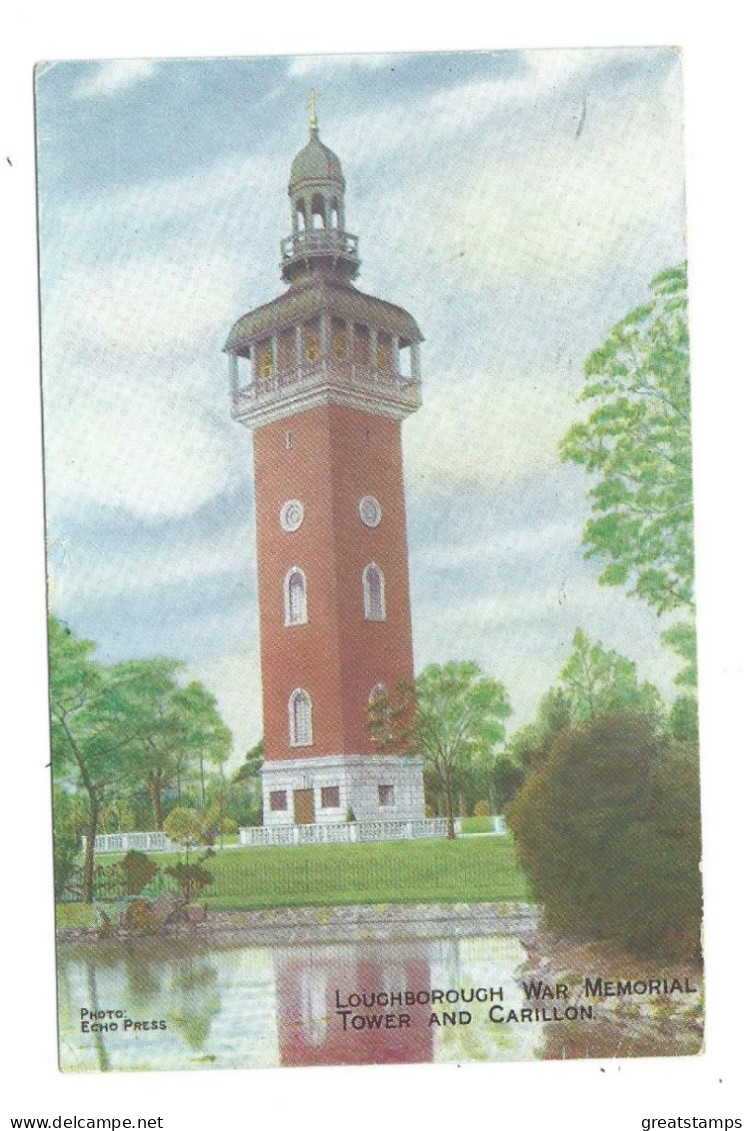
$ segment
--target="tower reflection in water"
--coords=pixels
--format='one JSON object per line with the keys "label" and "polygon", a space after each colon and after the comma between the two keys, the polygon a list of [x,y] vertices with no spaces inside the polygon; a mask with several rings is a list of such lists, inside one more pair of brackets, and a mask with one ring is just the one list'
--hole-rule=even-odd
{"label": "tower reflection in water", "polygon": [[[61,953],[59,976],[62,1069],[88,1071],[251,1067],[484,1060],[531,1059],[540,1054],[542,1036],[539,1025],[494,1024],[488,1017],[488,1003],[403,1004],[407,994],[423,995],[432,990],[466,991],[503,986],[506,1007],[522,1005],[519,972],[525,953],[517,939],[499,937],[266,947],[228,947],[209,951],[141,939],[124,955],[120,950]],[[129,1031],[82,1032],[80,1016],[82,1006],[95,1011],[119,1008],[133,1018],[165,1019],[166,1028]],[[432,1007],[443,1022],[443,1013],[464,1010],[472,1014],[472,1023],[430,1025]],[[357,995],[358,1005],[350,1007],[350,995]],[[399,1025],[399,1013],[410,1018]],[[343,1018],[341,1007],[353,1013]]]}
{"label": "tower reflection in water", "polygon": [[[423,1062],[432,1060],[433,1041],[430,1021],[430,1005],[404,1006],[405,993],[429,990],[431,981],[429,954],[432,944],[411,944],[380,947],[356,946],[287,948],[275,952],[274,965],[276,983],[280,1062],[284,1065],[314,1065]],[[353,1009],[346,1003],[352,994],[374,1005],[359,1004]]]}

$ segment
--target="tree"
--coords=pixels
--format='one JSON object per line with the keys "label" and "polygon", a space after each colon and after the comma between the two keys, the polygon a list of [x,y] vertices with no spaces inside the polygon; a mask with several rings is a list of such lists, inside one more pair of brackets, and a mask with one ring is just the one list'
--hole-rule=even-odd
{"label": "tree", "polygon": [[263,737],[247,752],[244,761],[234,774],[232,780],[234,782],[240,782],[259,777],[263,760]]}
{"label": "tree", "polygon": [[86,800],[86,836],[82,885],[84,902],[93,902],[94,844],[102,811],[108,800],[124,788],[133,771],[136,739],[143,738],[152,722],[140,706],[137,688],[143,679],[143,664],[128,662],[108,667],[93,661],[94,642],[78,639],[55,618],[51,617],[48,624],[50,671],[50,707],[53,780],[59,785],[70,785],[81,791]]}
{"label": "tree", "polygon": [[611,558],[600,577],[603,584],[632,584],[631,592],[641,597],[660,613],[693,605],[692,493],[686,264],[659,274],[651,284],[652,300],[623,318],[613,329],[604,345],[588,357],[584,370],[587,381],[579,399],[596,403],[587,421],[573,424],[559,445],[563,459],[581,464],[599,480],[589,493],[595,515],[586,524],[584,538],[588,555]]}
{"label": "tree", "polygon": [[185,765],[195,761],[200,768],[202,807],[206,799],[204,764],[207,759],[220,767],[229,755],[231,748],[231,735],[218,713],[215,698],[199,683],[193,682],[182,688],[174,680],[179,665],[168,661],[152,660],[144,662],[143,679],[137,689],[141,697],[141,706],[152,716],[152,724],[138,740],[138,770],[148,790],[151,801],[154,827],[161,831],[164,818],[162,800],[164,792],[184,771]]}
{"label": "tree", "polygon": [[450,839],[454,837],[455,791],[459,774],[476,757],[482,757],[499,745],[504,737],[504,721],[512,713],[506,690],[497,680],[485,675],[474,662],[464,661],[429,666],[412,682],[402,680],[392,692],[375,697],[370,706],[368,721],[371,734],[382,748],[396,749],[406,755],[420,755],[439,780],[446,804],[447,834]]}
{"label": "tree", "polygon": [[584,370],[587,381],[579,400],[596,403],[587,420],[572,425],[559,444],[562,458],[582,465],[599,479],[589,493],[593,513],[582,534],[587,556],[611,559],[600,574],[601,584],[630,586],[629,593],[641,597],[660,615],[673,611],[690,612],[691,618],[668,630],[662,637],[688,664],[676,679],[681,687],[696,686],[696,667],[684,654],[694,649],[694,559],[686,263],[662,273],[651,282],[651,300],[625,317],[613,328],[606,342],[587,359]]}
{"label": "tree", "polygon": [[559,674],[559,684],[571,722],[582,722],[594,715],[601,715],[628,709],[639,711],[646,716],[658,718],[662,710],[661,698],[656,688],[648,682],[638,682],[636,664],[613,650],[606,650],[600,642],[591,643],[583,631],[579,628],[573,636],[573,652]]}
{"label": "tree", "polygon": [[167,815],[164,825],[164,830],[168,839],[184,847],[186,854],[186,863],[188,860],[188,852],[190,848],[199,844],[203,836],[204,826],[201,816],[197,811],[183,807],[176,807]]}
{"label": "tree", "polygon": [[606,650],[600,641],[591,642],[582,630],[578,629],[574,634],[572,652],[560,671],[557,684],[544,694],[534,721],[524,726],[513,735],[507,745],[507,754],[528,772],[540,767],[548,758],[554,736],[574,723],[582,723],[591,718],[623,711],[636,711],[650,721],[654,729],[661,729],[665,711],[659,692],[651,683],[638,681],[636,664],[614,650]]}
{"label": "tree", "polygon": [[692,694],[697,686],[697,644],[694,624],[679,621],[674,624],[662,633],[661,640],[672,648],[683,662],[684,666],[677,675],[674,681],[679,687]]}
{"label": "tree", "polygon": [[178,692],[175,698],[175,706],[180,715],[184,731],[181,740],[184,750],[193,753],[198,760],[200,787],[200,802],[203,809],[206,802],[205,770],[207,761],[221,772],[232,750],[232,735],[219,715],[215,697],[199,683],[194,681]]}
{"label": "tree", "polygon": [[62,898],[64,890],[74,871],[82,837],[87,831],[87,808],[83,800],[77,793],[53,784],[53,857],[55,896],[58,901]]}
{"label": "tree", "polygon": [[173,680],[178,664],[160,660],[141,662],[141,679],[131,688],[134,712],[141,711],[146,716],[139,735],[135,739],[134,780],[145,787],[150,801],[152,816],[151,824],[157,831],[163,828],[163,794],[176,778],[178,771],[178,760],[184,728],[174,702],[178,688]]}
{"label": "tree", "polygon": [[524,782],[525,774],[523,767],[516,761],[504,753],[494,760],[491,776],[491,789],[492,793],[491,810],[496,813],[504,811],[519,789]]}
{"label": "tree", "polygon": [[233,818],[240,825],[260,825],[262,821],[262,802],[261,769],[263,761],[263,737],[247,752],[244,761],[232,776],[229,794],[224,810],[227,816]]}

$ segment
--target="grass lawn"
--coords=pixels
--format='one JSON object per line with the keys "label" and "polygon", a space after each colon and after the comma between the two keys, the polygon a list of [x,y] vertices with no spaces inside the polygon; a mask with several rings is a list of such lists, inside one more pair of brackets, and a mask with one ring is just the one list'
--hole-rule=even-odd
{"label": "grass lawn", "polygon": [[81,903],[57,903],[55,910],[56,928],[61,929],[95,925],[99,921],[95,911],[92,906]]}
{"label": "grass lawn", "polygon": [[[517,861],[510,836],[488,837],[324,845],[260,847],[219,852],[205,865],[213,876],[213,883],[199,899],[215,909],[245,909],[269,907],[326,906],[387,903],[532,901],[531,893]],[[154,853],[151,858],[163,868],[178,858]],[[79,905],[64,905],[59,912],[74,916]],[[100,862],[115,863],[118,857],[99,857]],[[79,925],[59,918],[58,925]]]}
{"label": "grass lawn", "polygon": [[493,821],[491,817],[487,816],[482,816],[478,817],[465,817],[461,818],[461,827],[463,835],[490,833],[493,831]]}

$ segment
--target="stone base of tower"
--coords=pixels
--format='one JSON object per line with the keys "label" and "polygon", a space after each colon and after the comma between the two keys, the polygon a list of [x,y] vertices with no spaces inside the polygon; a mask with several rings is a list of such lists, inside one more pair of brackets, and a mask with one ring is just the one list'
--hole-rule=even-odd
{"label": "stone base of tower", "polygon": [[422,758],[383,754],[379,755],[338,755],[264,762],[261,769],[264,827],[296,824],[336,824],[351,821],[395,821],[424,819],[425,813]]}

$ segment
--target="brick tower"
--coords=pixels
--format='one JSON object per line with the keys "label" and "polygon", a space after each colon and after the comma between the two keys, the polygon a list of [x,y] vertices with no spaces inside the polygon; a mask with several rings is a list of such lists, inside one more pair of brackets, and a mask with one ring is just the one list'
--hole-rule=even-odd
{"label": "brick tower", "polygon": [[232,416],[253,431],[264,738],[262,777],[264,825],[281,825],[423,818],[424,800],[421,760],[383,752],[370,738],[367,726],[368,699],[413,674],[400,422],[420,406],[419,328],[406,310],[358,291],[353,284],[359,269],[357,238],[345,232],[344,179],[338,157],[321,142],[314,108],[308,142],[293,160],[289,186],[293,233],[281,241],[281,272],[288,289],[274,300],[244,315],[234,326],[224,349],[229,355]]}

